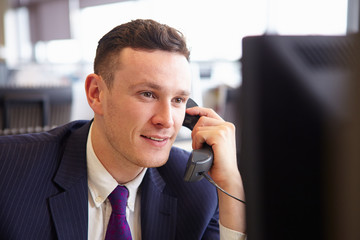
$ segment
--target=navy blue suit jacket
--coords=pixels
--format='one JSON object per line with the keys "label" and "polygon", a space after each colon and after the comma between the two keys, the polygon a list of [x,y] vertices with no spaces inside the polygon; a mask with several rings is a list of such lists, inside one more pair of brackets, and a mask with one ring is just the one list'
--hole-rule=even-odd
{"label": "navy blue suit jacket", "polygon": [[[73,240],[87,239],[88,227],[88,193],[86,155],[86,144],[90,121],[76,121],[45,133],[0,137],[0,239],[60,239]],[[193,183],[187,183],[182,180],[189,153],[177,148],[172,148],[168,162],[162,167],[148,169],[141,185],[141,223],[142,239],[160,240],[165,239],[219,239],[218,210],[218,200],[215,188],[205,180]]]}

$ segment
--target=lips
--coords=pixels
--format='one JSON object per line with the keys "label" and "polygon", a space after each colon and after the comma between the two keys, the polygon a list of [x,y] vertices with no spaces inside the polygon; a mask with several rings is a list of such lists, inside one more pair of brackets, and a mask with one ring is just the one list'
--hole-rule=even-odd
{"label": "lips", "polygon": [[164,141],[168,139],[167,137],[155,137],[149,136],[141,135],[142,137],[155,141],[160,142]]}

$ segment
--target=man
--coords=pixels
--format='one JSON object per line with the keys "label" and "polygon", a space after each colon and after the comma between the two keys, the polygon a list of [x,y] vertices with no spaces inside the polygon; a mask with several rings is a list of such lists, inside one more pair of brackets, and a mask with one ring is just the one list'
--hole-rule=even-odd
{"label": "man", "polygon": [[[190,93],[189,53],[183,35],[174,29],[151,20],[137,20],[116,27],[104,36],[99,42],[94,63],[94,73],[87,76],[85,86],[87,100],[94,113],[93,122],[76,121],[45,133],[0,138],[0,207],[0,239],[105,239],[112,211],[112,205],[107,198],[119,184],[127,187],[129,196],[126,209],[126,217],[133,239],[219,239],[219,221],[222,239],[229,237],[244,238],[245,226],[245,205],[215,189],[206,179],[191,184],[182,180],[189,153],[172,146],[184,119],[186,103]],[[200,148],[205,142],[213,148],[214,162],[209,174],[221,188],[240,199],[244,198],[241,178],[236,163],[235,130],[233,125],[223,120],[213,110],[197,107],[186,110],[188,114],[201,116],[192,133],[194,150]]]}

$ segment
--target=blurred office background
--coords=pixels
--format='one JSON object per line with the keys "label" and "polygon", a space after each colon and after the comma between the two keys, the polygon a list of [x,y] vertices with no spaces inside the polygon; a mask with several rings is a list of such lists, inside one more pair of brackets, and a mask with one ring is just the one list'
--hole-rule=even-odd
{"label": "blurred office background", "polygon": [[[115,26],[137,18],[150,18],[177,28],[186,35],[191,51],[191,64],[193,71],[193,97],[200,105],[213,108],[225,118],[231,120],[231,110],[227,103],[231,102],[231,90],[241,86],[241,41],[244,36],[265,34],[300,35],[316,34],[325,35],[343,35],[359,30],[359,0],[126,0],[0,0],[0,86],[8,88],[66,88],[71,89],[71,107],[68,114],[69,120],[92,118],[92,113],[86,102],[83,85],[86,75],[92,72],[92,64],[98,39]],[[58,125],[51,117],[43,116],[48,125]],[[46,108],[52,108],[52,104],[46,103]]]}

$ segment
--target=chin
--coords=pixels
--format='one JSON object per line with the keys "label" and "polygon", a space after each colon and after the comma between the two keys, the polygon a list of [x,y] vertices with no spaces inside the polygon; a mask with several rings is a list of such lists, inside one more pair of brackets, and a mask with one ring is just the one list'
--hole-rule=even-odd
{"label": "chin", "polygon": [[158,155],[160,154],[154,154],[149,157],[150,156],[145,157],[141,160],[139,162],[141,167],[151,168],[160,167],[164,165],[168,160],[169,156],[169,152],[168,154],[160,156]]}
{"label": "chin", "polygon": [[170,154],[171,146],[172,145],[161,148],[150,148],[146,146],[142,147],[142,151],[134,151],[133,153],[134,159],[138,166],[149,168],[159,167],[164,165],[168,160]]}

